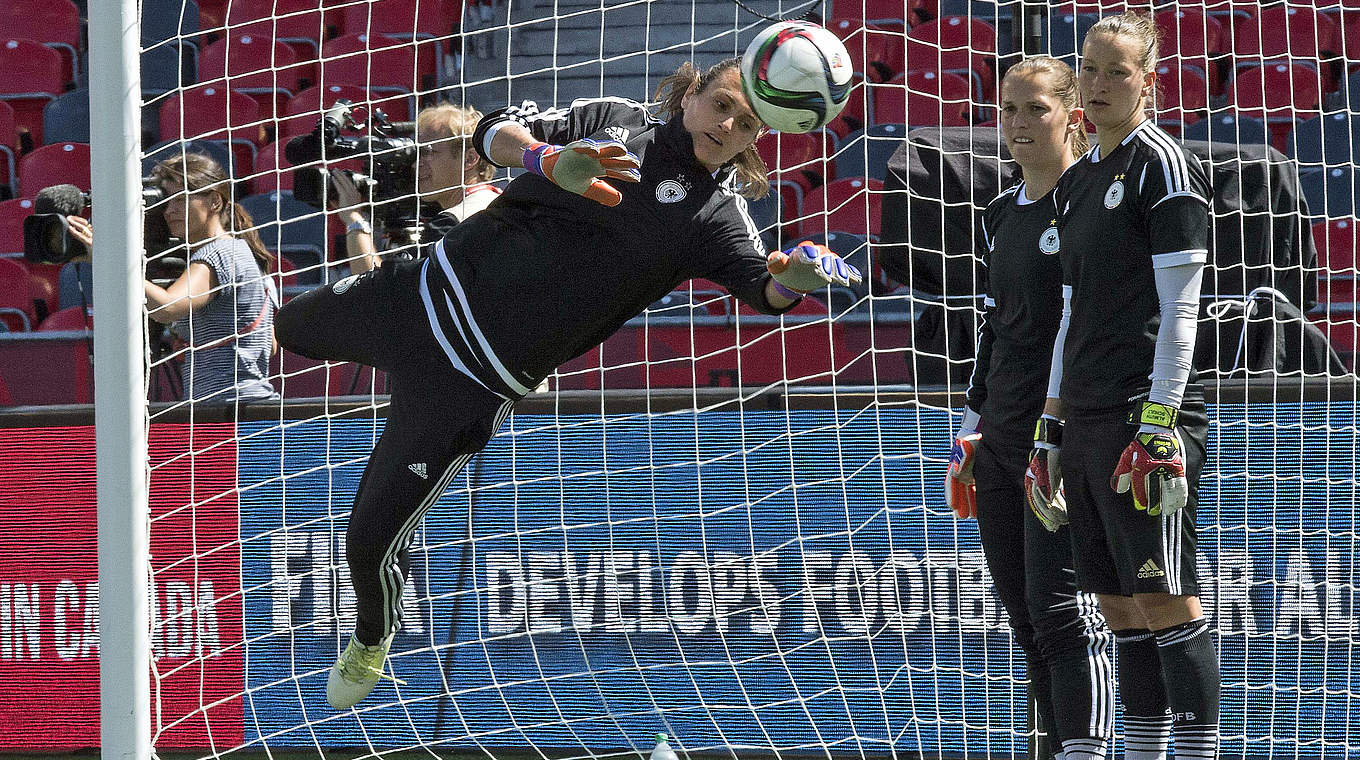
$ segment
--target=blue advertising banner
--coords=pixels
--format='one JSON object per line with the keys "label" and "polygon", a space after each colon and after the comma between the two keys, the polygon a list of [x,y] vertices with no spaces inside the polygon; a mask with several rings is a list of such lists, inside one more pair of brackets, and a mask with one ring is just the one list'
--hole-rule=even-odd
{"label": "blue advertising banner", "polygon": [[[515,416],[432,509],[412,548],[404,628],[395,641],[390,667],[400,682],[385,681],[354,712],[334,713],[324,703],[325,676],[353,626],[353,599],[343,561],[345,515],[382,420],[317,420],[285,425],[240,426],[241,529],[247,676],[245,738],[272,746],[488,746],[648,750],[658,730],[688,751],[731,747],[844,753],[929,751],[982,756],[1024,751],[1024,666],[991,589],[974,522],[959,522],[943,507],[942,476],[953,422],[946,412],[921,408],[874,408],[834,411],[682,412],[653,415]],[[1218,630],[1224,682],[1224,755],[1342,757],[1360,724],[1356,702],[1356,419],[1354,407],[1307,405],[1216,406],[1199,519],[1205,604]]]}

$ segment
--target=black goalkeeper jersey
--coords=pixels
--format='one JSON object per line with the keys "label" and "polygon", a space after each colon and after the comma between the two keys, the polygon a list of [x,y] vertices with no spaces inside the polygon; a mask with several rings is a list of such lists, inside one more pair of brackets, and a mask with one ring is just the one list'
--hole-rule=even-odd
{"label": "black goalkeeper jersey", "polygon": [[762,313],[781,314],[765,298],[767,254],[728,166],[713,175],[699,163],[679,117],[662,124],[639,103],[617,98],[578,100],[568,108],[540,112],[532,102],[488,114],[479,124],[472,141],[480,153],[488,129],[509,121],[521,123],[539,140],[562,145],[581,138],[614,139],[624,143],[641,160],[641,182],[611,182],[624,196],[619,206],[608,207],[562,189],[534,173],[518,175],[488,207],[457,225],[433,248],[423,269],[421,292],[432,332],[455,367],[504,398],[522,397],[561,364],[599,344],[632,317],[688,279],[705,277],[729,289],[735,296]]}
{"label": "black goalkeeper jersey", "polygon": [[968,406],[980,414],[987,433],[1029,442],[1046,398],[1050,357],[1060,322],[1062,306],[1062,279],[1056,209],[1052,192],[1030,203],[1018,203],[1026,186],[1022,183],[1003,191],[983,212],[980,256],[987,272],[983,319],[979,332],[976,361],[968,393]]}
{"label": "black goalkeeper jersey", "polygon": [[1149,389],[1160,314],[1153,269],[1186,264],[1205,264],[1210,230],[1208,203],[1212,190],[1206,173],[1197,158],[1149,120],[1138,126],[1109,156],[1101,156],[1098,144],[1064,174],[1056,189],[1063,281],[1072,288],[1071,316],[1063,353],[1063,374],[1060,393],[1065,410],[1100,411],[1122,408]]}

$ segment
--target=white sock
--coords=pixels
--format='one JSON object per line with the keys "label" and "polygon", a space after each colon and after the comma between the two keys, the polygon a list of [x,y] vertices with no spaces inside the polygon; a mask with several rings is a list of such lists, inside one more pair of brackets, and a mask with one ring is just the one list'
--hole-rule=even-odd
{"label": "white sock", "polygon": [[1063,745],[1062,756],[1063,760],[1105,760],[1108,753],[1108,739],[1088,737],[1064,740]]}
{"label": "white sock", "polygon": [[1172,716],[1168,714],[1151,718],[1145,717],[1125,717],[1125,760],[1166,760],[1172,724]]}

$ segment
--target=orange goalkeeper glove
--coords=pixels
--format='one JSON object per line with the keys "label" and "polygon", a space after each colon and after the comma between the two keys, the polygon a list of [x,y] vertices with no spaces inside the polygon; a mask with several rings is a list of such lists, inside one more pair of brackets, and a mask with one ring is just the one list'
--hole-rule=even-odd
{"label": "orange goalkeeper glove", "polygon": [[640,182],[639,159],[620,142],[580,139],[563,146],[539,142],[525,146],[522,162],[526,170],[540,175],[562,188],[607,206],[617,206],[622,200],[622,194],[603,180],[612,179],[630,182]]}

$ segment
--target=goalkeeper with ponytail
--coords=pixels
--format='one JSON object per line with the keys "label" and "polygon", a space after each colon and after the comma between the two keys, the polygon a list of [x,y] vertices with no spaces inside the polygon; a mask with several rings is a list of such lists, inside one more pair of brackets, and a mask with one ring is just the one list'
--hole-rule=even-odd
{"label": "goalkeeper with ponytail", "polygon": [[[1061,388],[1047,410],[1063,417],[1061,472],[1080,588],[1098,595],[1102,612],[1117,635],[1120,678],[1160,673],[1163,687],[1132,694],[1129,683],[1120,683],[1125,706],[1126,756],[1130,760],[1164,759],[1169,732],[1174,739],[1176,759],[1217,757],[1220,682],[1218,661],[1209,624],[1200,605],[1196,562],[1196,487],[1206,454],[1207,420],[1202,387],[1196,383],[1192,364],[1202,271],[1208,257],[1210,183],[1201,162],[1147,118],[1157,82],[1158,32],[1149,17],[1132,13],[1100,19],[1085,35],[1078,80],[1087,119],[1096,126],[1096,146],[1066,172],[1056,189],[1064,286],[1071,292],[1065,342],[1054,345],[1053,369]],[[1037,485],[1052,477],[1048,467],[1030,467],[1030,480]]]}
{"label": "goalkeeper with ponytail", "polygon": [[630,319],[689,279],[704,278],[717,282],[760,313],[783,314],[811,290],[861,279],[859,273],[821,245],[802,244],[786,252],[766,253],[745,202],[768,192],[768,177],[753,144],[765,129],[742,93],[737,59],[730,58],[702,72],[687,63],[662,83],[660,115],[621,97],[577,101],[567,108],[540,111],[531,103],[492,112],[481,119],[471,137],[472,147],[493,166],[526,168],[487,207],[456,225],[418,261],[390,262],[297,297],[279,312],[277,326],[281,345],[311,358],[358,362],[388,371],[393,390],[387,424],[365,470],[347,528],[346,554],[357,599],[355,634],[329,673],[326,698],[335,709],[348,709],[367,696],[378,681],[400,620],[409,542],[425,513],[471,457],[484,447],[518,399],[528,394],[561,364],[595,347]]}
{"label": "goalkeeper with ponytail", "polygon": [[[1022,181],[1004,191],[984,210],[980,256],[987,269],[985,309],[964,421],[955,442],[946,479],[946,499],[959,517],[976,516],[986,562],[1018,643],[1024,652],[1040,730],[1050,738],[1049,747],[1060,757],[1066,747],[1106,746],[1113,731],[1112,637],[1091,595],[1079,592],[1075,584],[1069,531],[1047,515],[1061,512],[1061,492],[1054,487],[1042,493],[1043,508],[1030,511],[1022,488],[1036,418],[1041,414],[1050,378],[1048,365],[1034,357],[1046,357],[1053,346],[1062,307],[1060,261],[1053,190],[1061,175],[1087,148],[1073,71],[1063,61],[1039,55],[1010,67],[1001,84],[999,121],[1005,144],[1022,171]],[[1056,467],[1059,461],[1055,450],[1040,454]]]}

